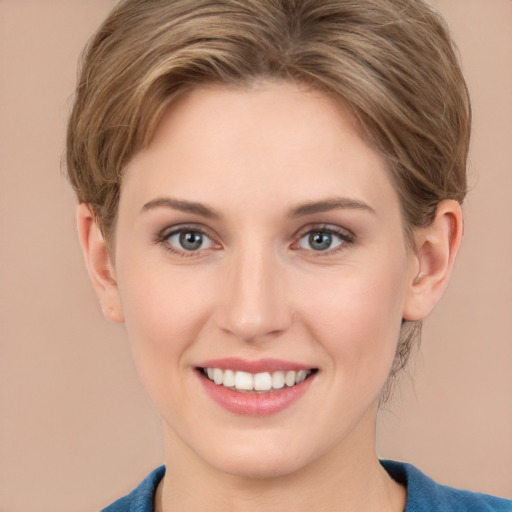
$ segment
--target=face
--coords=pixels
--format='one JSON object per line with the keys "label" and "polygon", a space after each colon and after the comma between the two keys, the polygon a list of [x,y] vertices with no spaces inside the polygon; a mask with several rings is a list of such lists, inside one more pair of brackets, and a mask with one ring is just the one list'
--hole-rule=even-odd
{"label": "face", "polygon": [[143,382],[162,417],[166,447],[189,461],[232,474],[253,476],[284,475],[310,467],[323,459],[374,449],[376,406],[394,357],[411,274],[411,256],[406,247],[398,199],[381,156],[359,137],[353,120],[342,107],[321,94],[290,83],[265,82],[243,90],[213,86],[196,89],[168,108],[150,146],[136,155],[127,168],[122,187],[115,245],[115,278],[134,357]]}

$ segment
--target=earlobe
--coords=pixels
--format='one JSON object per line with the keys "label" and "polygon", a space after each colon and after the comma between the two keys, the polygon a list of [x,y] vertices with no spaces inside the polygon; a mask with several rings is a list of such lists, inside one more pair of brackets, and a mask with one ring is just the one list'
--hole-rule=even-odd
{"label": "earlobe", "polygon": [[463,219],[461,205],[453,200],[445,200],[439,203],[434,220],[428,227],[417,230],[414,235],[416,250],[414,256],[414,275],[409,276],[408,286],[403,315],[406,320],[414,321],[423,319],[430,313],[442,295],[448,283],[456,255],[462,239],[463,229]]}
{"label": "earlobe", "polygon": [[83,203],[78,206],[77,213],[77,225],[80,242],[83,250],[87,268],[103,311],[105,317],[114,322],[119,323],[125,322],[124,320],[114,267],[105,240],[90,208],[87,204]]}

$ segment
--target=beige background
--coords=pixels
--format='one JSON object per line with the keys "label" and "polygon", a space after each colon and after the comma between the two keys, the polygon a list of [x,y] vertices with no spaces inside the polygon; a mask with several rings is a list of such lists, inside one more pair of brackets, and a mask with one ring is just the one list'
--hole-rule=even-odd
{"label": "beige background", "polygon": [[[107,0],[0,0],[0,467],[0,512],[77,512],[97,510],[133,487],[148,471],[162,462],[158,419],[137,380],[122,327],[108,324],[101,316],[85,271],[74,227],[74,200],[59,170],[63,150],[65,121],[75,80],[76,57],[91,32],[113,3]],[[443,483],[511,497],[512,488],[512,198],[512,0],[438,0],[434,3],[446,15],[460,48],[474,103],[474,136],[471,155],[471,192],[466,205],[466,236],[451,286],[424,329],[422,352],[411,367],[412,378],[404,377],[402,389],[380,421],[379,448],[381,456],[410,461]]]}

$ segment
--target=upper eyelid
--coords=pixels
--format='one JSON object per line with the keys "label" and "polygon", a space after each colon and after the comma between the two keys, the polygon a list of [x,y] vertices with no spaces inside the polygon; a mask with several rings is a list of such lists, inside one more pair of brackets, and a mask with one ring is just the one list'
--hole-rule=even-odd
{"label": "upper eyelid", "polygon": [[209,237],[213,239],[214,238],[211,234],[211,230],[210,230],[200,224],[189,223],[185,224],[180,224],[172,226],[168,226],[158,231],[157,237],[162,238],[167,238],[174,234],[185,231],[193,231],[198,232]]}
{"label": "upper eyelid", "polygon": [[345,228],[339,226],[327,225],[318,225],[307,228],[298,235],[297,235],[291,247],[294,250],[300,250],[299,244],[307,235],[313,232],[325,232],[336,236],[340,239],[340,243],[336,247],[329,248],[324,251],[316,251],[312,249],[301,249],[307,253],[314,255],[315,258],[328,257],[336,254],[354,244],[356,237],[353,232]]}
{"label": "upper eyelid", "polygon": [[[311,223],[295,231],[291,238],[293,239],[293,244],[295,244],[312,231],[324,231],[341,237],[353,241],[356,237],[352,231],[346,228],[337,225],[324,223]],[[155,237],[159,242],[163,242],[171,236],[177,233],[185,231],[196,231],[209,238],[216,244],[221,245],[220,238],[214,234],[211,230],[199,223],[186,223],[166,227],[160,230]]]}
{"label": "upper eyelid", "polygon": [[[165,227],[157,233],[154,238],[154,243],[163,247],[164,250],[182,258],[200,258],[205,256],[210,250],[214,250],[222,247],[220,243],[216,241],[215,237],[211,236],[206,229],[201,226],[188,224],[184,224]],[[177,235],[182,232],[188,232],[186,231],[199,233],[210,240],[210,246],[203,249],[193,250],[187,250],[178,246],[174,243],[169,242],[169,238]]]}
{"label": "upper eyelid", "polygon": [[[197,256],[201,253],[216,247],[217,248],[222,247],[222,245],[218,240],[218,238],[211,234],[209,230],[199,224],[181,224],[166,227],[158,231],[153,238],[154,243],[167,247],[168,251],[173,246],[173,252],[181,252],[184,254],[194,254]],[[169,238],[181,232],[185,232],[187,231],[199,233],[209,239],[213,247],[210,247],[196,251],[187,251],[178,247],[177,247],[169,242]]]}
{"label": "upper eyelid", "polygon": [[331,224],[321,223],[313,223],[303,227],[295,232],[294,237],[302,238],[309,233],[313,231],[324,231],[330,233],[336,234],[341,236],[344,235],[351,238],[355,238],[355,234],[350,230],[346,228],[339,226]]}

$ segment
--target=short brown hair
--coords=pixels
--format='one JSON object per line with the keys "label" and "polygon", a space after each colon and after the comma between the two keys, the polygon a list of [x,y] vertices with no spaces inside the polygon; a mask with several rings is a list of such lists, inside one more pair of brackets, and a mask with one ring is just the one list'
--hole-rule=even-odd
{"label": "short brown hair", "polygon": [[[410,233],[414,227],[429,225],[434,217],[438,203],[445,198],[463,202],[466,192],[466,164],[469,142],[471,114],[468,93],[452,40],[441,16],[423,0],[120,0],[85,49],[67,136],[67,166],[69,178],[80,201],[90,205],[107,240],[112,240],[123,170],[137,151],[148,145],[166,107],[179,95],[197,85],[212,82],[242,87],[264,78],[288,80],[304,83],[342,101],[358,120],[364,133],[387,160],[391,176],[400,198],[405,228]],[[418,324],[405,323],[391,375],[405,365]]]}

